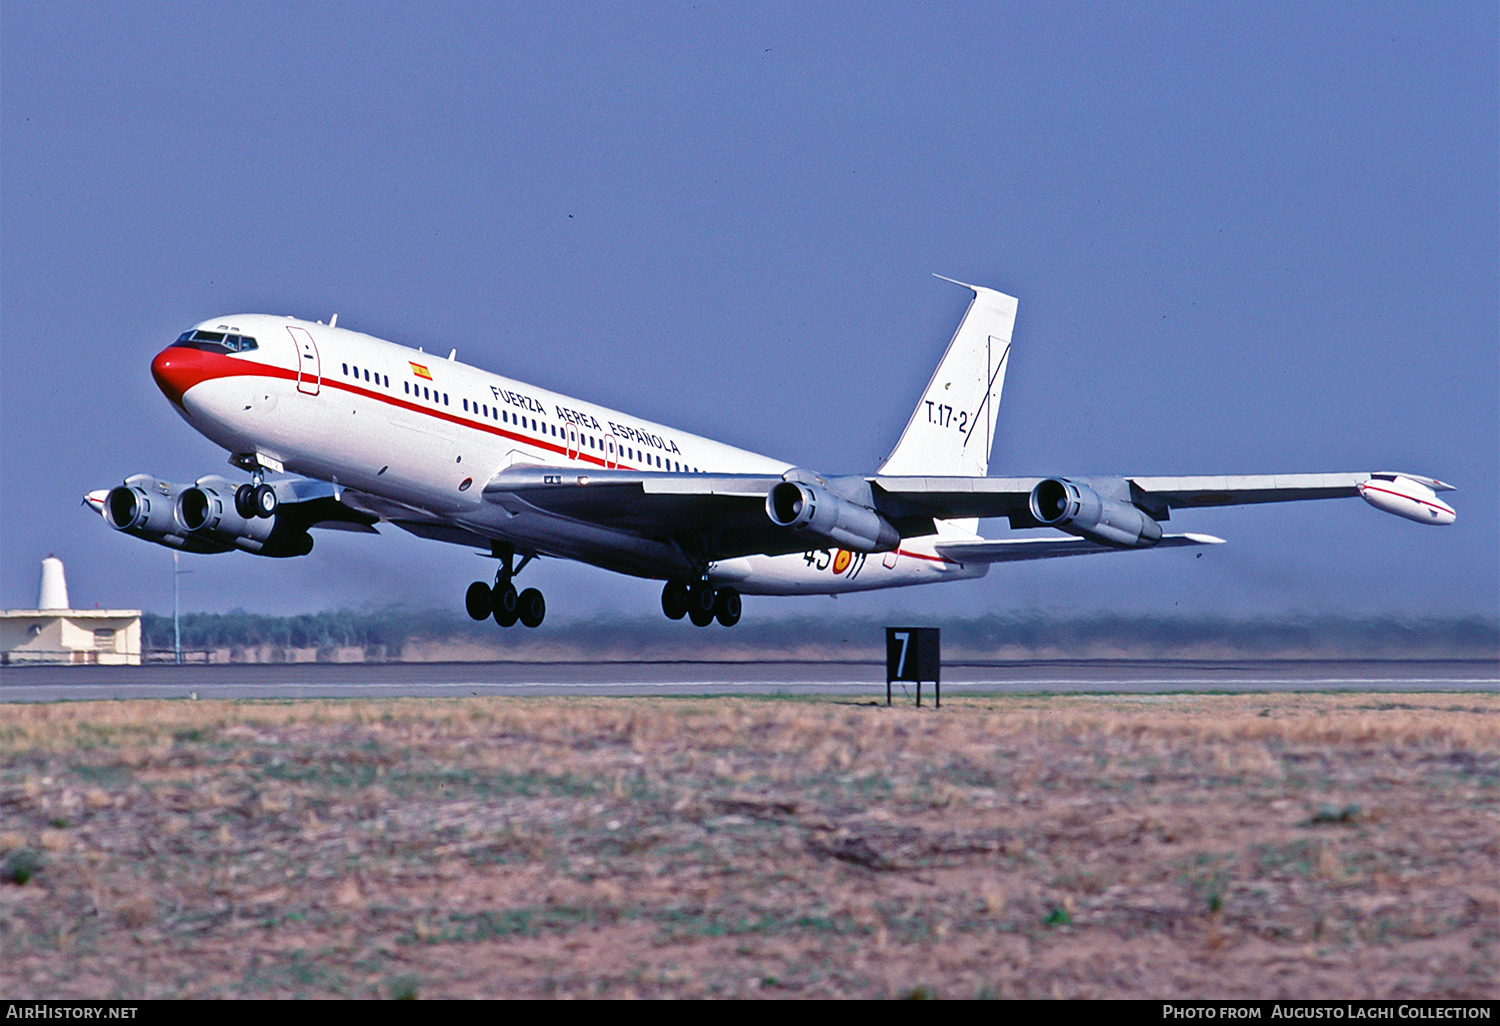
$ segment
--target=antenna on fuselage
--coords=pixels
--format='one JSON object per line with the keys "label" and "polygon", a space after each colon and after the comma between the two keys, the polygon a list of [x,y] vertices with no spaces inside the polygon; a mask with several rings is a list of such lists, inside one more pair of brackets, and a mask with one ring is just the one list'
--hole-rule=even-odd
{"label": "antenna on fuselage", "polygon": [[451,362],[455,360],[456,354],[456,348],[450,350],[450,353],[448,359]]}
{"label": "antenna on fuselage", "polygon": [[330,327],[336,327],[338,314],[336,313],[332,315],[329,324]]}

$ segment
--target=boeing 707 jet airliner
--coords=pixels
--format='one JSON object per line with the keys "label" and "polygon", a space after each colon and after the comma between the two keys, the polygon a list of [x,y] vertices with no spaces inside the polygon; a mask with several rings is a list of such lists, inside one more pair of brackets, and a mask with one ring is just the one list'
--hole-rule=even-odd
{"label": "boeing 707 jet airliner", "polygon": [[[471,617],[536,627],[545,618],[545,599],[534,587],[518,592],[514,580],[536,556],[572,559],[620,573],[663,580],[662,607],[668,617],[731,626],[741,618],[741,595],[827,594],[977,578],[996,562],[1220,543],[1214,536],[1164,533],[1172,509],[1359,496],[1377,508],[1426,524],[1450,524],[1456,512],[1436,496],[1453,486],[1416,474],[1388,472],[1192,477],[988,477],[987,472],[1017,308],[1016,298],[967,284],[974,297],[893,451],[874,475],[829,476],[459,363],[322,322],[252,314],[216,318],[196,325],[155,357],[150,368],[159,388],[192,427],[227,451],[248,482],[210,475],[185,486],[140,473],[85,499],[114,529],[182,551],[213,554],[237,549],[275,558],[308,554],[314,528],[376,533],[382,521],[422,537],[476,548],[499,561],[495,578],[470,584],[465,603]],[[980,518],[1006,518],[1012,529],[1054,527],[1055,536],[984,539],[977,534]]]}

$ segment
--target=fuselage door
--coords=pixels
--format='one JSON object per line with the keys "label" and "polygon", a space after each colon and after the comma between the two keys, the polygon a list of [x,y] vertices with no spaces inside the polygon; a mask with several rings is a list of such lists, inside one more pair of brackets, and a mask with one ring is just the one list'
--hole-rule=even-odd
{"label": "fuselage door", "polygon": [[304,328],[288,326],[287,330],[291,335],[297,350],[297,383],[298,391],[311,395],[319,395],[321,378],[319,353],[312,337]]}
{"label": "fuselage door", "polygon": [[577,460],[580,446],[579,439],[579,433],[574,425],[568,424],[566,430],[567,438],[566,442],[567,446],[567,454],[568,458]]}
{"label": "fuselage door", "polygon": [[615,436],[612,434],[605,437],[605,454],[606,467],[613,470],[619,466],[619,454]]}

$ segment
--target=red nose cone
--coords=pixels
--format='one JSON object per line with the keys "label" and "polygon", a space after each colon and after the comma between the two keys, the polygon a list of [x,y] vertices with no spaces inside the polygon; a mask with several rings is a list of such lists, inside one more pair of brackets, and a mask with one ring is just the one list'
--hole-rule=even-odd
{"label": "red nose cone", "polygon": [[201,350],[184,347],[173,346],[162,351],[153,360],[151,366],[152,375],[162,392],[174,403],[181,406],[183,395],[193,386],[211,375],[205,364],[212,355]]}

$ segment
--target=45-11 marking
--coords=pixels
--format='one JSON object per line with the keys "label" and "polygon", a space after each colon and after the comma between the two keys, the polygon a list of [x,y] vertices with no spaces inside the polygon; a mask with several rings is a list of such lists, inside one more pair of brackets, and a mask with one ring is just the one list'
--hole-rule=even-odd
{"label": "45-11 marking", "polygon": [[867,554],[841,549],[834,550],[820,549],[805,552],[803,558],[807,565],[819,571],[829,569],[836,575],[845,574],[848,580],[856,578],[865,564]]}

